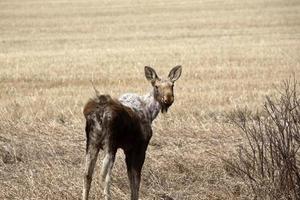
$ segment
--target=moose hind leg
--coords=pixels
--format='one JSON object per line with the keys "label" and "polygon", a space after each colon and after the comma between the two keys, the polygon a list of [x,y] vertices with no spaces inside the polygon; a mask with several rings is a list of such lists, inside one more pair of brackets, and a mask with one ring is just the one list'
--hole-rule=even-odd
{"label": "moose hind leg", "polygon": [[105,156],[104,160],[103,161],[101,172],[101,178],[103,182],[104,180],[104,192],[105,198],[106,200],[110,200],[110,190],[111,178],[111,174],[115,159],[115,153],[117,152],[108,152]]}
{"label": "moose hind leg", "polygon": [[99,147],[98,147],[94,145],[90,144],[87,149],[86,156],[86,160],[84,172],[84,181],[82,199],[84,200],[88,200],[89,193],[91,185],[93,173],[99,151]]}
{"label": "moose hind leg", "polygon": [[139,196],[139,191],[141,176],[141,172],[145,157],[145,151],[138,151],[134,152],[129,152],[125,153],[126,155],[126,159],[127,171],[130,185],[131,195],[131,200],[138,200]]}

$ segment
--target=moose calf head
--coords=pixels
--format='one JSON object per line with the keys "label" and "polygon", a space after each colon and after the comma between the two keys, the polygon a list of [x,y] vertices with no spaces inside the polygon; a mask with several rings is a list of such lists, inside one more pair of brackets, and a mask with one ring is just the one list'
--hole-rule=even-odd
{"label": "moose calf head", "polygon": [[171,106],[174,101],[174,91],[173,89],[175,81],[179,79],[180,76],[182,71],[182,67],[179,65],[173,68],[169,73],[168,77],[166,78],[159,78],[154,69],[148,66],[145,66],[145,74],[146,78],[150,81],[154,89],[154,98],[160,103],[161,107],[161,111],[162,113],[167,112],[168,108]]}

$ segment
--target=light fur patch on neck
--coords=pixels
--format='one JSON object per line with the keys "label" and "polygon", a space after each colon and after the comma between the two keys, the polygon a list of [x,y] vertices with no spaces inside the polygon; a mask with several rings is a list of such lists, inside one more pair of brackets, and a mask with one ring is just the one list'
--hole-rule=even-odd
{"label": "light fur patch on neck", "polygon": [[148,94],[143,96],[133,93],[127,93],[122,95],[119,99],[120,102],[125,106],[129,107],[139,114],[140,118],[147,121],[151,123],[157,116],[161,108],[161,107],[158,101],[156,101],[153,95],[153,91]]}

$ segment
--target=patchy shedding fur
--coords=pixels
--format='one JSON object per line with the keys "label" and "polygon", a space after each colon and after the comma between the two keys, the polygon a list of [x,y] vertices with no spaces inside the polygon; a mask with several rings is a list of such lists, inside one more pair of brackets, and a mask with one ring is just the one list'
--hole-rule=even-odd
{"label": "patchy shedding fur", "polygon": [[[136,140],[142,137],[144,138],[142,130],[141,132],[140,116],[130,108],[122,104],[117,100],[113,99],[108,95],[102,95],[90,100],[86,105],[83,112],[86,118],[87,126],[87,137],[90,141],[87,143],[92,142],[97,143],[102,150],[105,147],[103,142],[106,140],[111,140],[115,141],[105,144],[110,151],[115,151],[119,148],[128,149],[135,144]],[[94,142],[95,138],[101,138],[101,142],[100,140],[95,141]],[[90,129],[94,128],[94,130]]]}
{"label": "patchy shedding fur", "polygon": [[156,101],[153,95],[153,92],[143,96],[140,96],[134,93],[127,93],[123,95],[119,98],[119,101],[124,105],[129,107],[135,111],[140,117],[140,118],[144,120],[144,123],[149,123],[151,124],[152,122],[157,116],[161,108],[161,106],[158,101]]}

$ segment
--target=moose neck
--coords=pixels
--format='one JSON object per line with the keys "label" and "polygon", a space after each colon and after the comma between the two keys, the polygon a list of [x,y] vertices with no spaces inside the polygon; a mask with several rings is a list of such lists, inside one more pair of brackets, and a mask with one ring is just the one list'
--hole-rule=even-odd
{"label": "moose neck", "polygon": [[156,118],[159,113],[161,109],[161,107],[160,103],[156,100],[154,96],[154,92],[152,90],[151,92],[144,96],[144,100],[146,105],[145,107],[147,115],[151,122]]}

